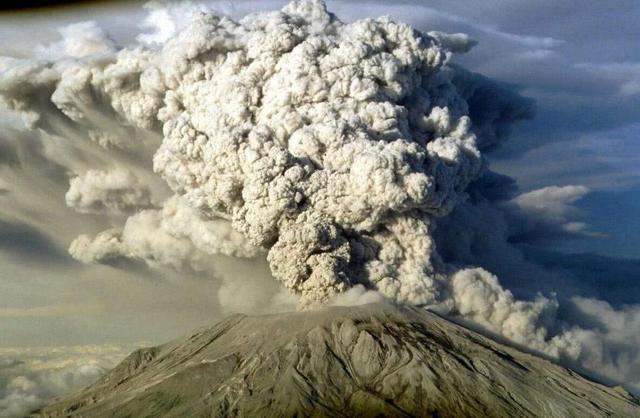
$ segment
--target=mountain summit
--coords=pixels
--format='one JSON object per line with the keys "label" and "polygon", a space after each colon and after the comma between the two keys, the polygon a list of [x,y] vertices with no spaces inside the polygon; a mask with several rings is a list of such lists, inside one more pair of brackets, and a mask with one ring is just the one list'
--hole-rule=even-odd
{"label": "mountain summit", "polygon": [[463,417],[470,416],[495,417],[534,416],[555,417],[578,416],[640,416],[640,404],[622,388],[611,388],[589,380],[574,372],[541,358],[494,341],[423,309],[372,304],[354,307],[332,307],[317,311],[258,316],[234,315],[211,327],[202,329],[189,337],[156,347],[137,350],[119,365],[93,385],[34,414],[39,417],[77,416],[144,417],[272,417],[313,416]]}

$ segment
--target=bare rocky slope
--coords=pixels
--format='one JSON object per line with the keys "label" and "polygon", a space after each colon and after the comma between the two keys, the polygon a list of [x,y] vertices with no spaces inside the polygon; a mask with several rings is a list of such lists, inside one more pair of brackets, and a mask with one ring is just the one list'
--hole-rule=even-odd
{"label": "bare rocky slope", "polygon": [[477,417],[551,417],[640,416],[640,407],[637,400],[620,388],[611,388],[589,380],[574,372],[541,358],[498,343],[422,309],[373,304],[355,307],[333,307],[318,311],[259,316],[236,315],[190,336],[158,347],[138,350],[95,384],[34,414],[40,417],[78,416],[97,417],[302,417],[378,416]]}

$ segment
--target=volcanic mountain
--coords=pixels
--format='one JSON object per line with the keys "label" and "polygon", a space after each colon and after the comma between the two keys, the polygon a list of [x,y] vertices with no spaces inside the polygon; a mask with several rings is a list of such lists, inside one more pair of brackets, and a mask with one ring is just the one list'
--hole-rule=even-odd
{"label": "volcanic mountain", "polygon": [[315,311],[259,316],[234,315],[211,327],[202,329],[187,338],[156,347],[138,350],[93,385],[70,397],[61,400],[33,414],[39,417],[79,416],[94,417],[309,417],[376,416],[399,417],[543,417],[640,416],[640,403],[622,388],[611,388],[587,379],[579,374],[545,359],[492,340],[423,309],[376,304],[351,307],[333,307]]}

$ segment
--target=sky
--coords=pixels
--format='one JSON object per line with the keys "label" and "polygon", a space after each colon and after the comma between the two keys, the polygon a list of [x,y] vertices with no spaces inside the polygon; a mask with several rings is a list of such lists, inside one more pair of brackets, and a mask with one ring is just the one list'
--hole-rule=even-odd
{"label": "sky", "polygon": [[[520,124],[504,145],[484,155],[490,159],[492,170],[514,177],[523,192],[551,185],[582,185],[591,190],[575,203],[581,219],[605,237],[562,240],[549,244],[552,249],[566,253],[588,252],[617,258],[640,259],[640,222],[636,215],[640,197],[640,172],[636,139],[640,133],[640,53],[635,46],[640,35],[636,19],[640,12],[640,5],[633,1],[619,1],[614,9],[604,1],[564,2],[493,1],[489,2],[396,2],[392,5],[381,2],[329,2],[327,6],[344,20],[383,15],[408,22],[418,29],[466,33],[479,42],[472,52],[454,59],[468,69],[510,84],[536,102],[536,117]],[[140,3],[123,2],[116,5],[73,6],[41,11],[0,13],[0,37],[6,40],[0,48],[0,55],[19,56],[29,55],[36,47],[59,39],[58,28],[91,17],[119,43],[126,44],[145,29],[131,22],[142,22],[147,12]],[[9,259],[5,274],[14,269],[33,280],[43,272],[29,272],[16,261],[29,252],[37,252],[44,257],[58,258],[58,264],[73,263],[67,259],[65,244],[74,235],[69,225],[54,233],[62,242],[45,235],[50,231],[21,231],[6,223],[3,229],[3,257]],[[18,280],[16,284],[7,279],[4,283],[7,308],[40,306],[60,299],[50,295],[63,295],[65,289],[49,289],[42,295],[24,289],[30,284]],[[211,2],[214,8],[239,17],[250,11],[276,9],[287,2],[227,2]],[[14,311],[11,327],[18,330],[14,337],[3,339],[0,344],[11,345],[37,340],[39,333],[14,324],[20,321]],[[11,114],[3,122],[20,126],[19,118]],[[109,276],[112,272],[98,271],[81,273],[90,276]],[[72,217],[58,200],[62,218]],[[46,280],[53,288],[61,285],[53,280]],[[5,153],[3,159],[10,160],[12,155]],[[48,260],[43,267],[50,271]],[[70,269],[87,269],[72,265]],[[163,330],[162,337],[172,334]]]}
{"label": "sky", "polygon": [[[433,1],[382,2],[366,1],[327,1],[328,8],[346,21],[383,15],[407,22],[421,31],[464,32],[479,43],[468,53],[454,58],[453,62],[495,80],[535,102],[535,116],[517,125],[506,142],[483,153],[494,171],[515,179],[521,196],[551,186],[572,187],[573,194],[561,200],[544,201],[545,207],[526,206],[527,198],[520,209],[543,213],[543,221],[581,224],[580,233],[556,235],[551,239],[532,240],[530,231],[515,239],[521,257],[554,272],[548,282],[540,280],[539,289],[521,283],[508,266],[496,267],[516,294],[528,295],[535,290],[603,299],[617,308],[640,302],[640,219],[640,167],[638,153],[640,130],[640,30],[640,3],[631,0],[609,1]],[[84,354],[73,366],[75,372],[88,364],[104,369],[111,365],[132,346],[158,344],[236,311],[269,312],[291,306],[279,287],[271,282],[265,260],[248,263],[221,256],[215,259],[218,270],[251,279],[246,281],[215,281],[200,273],[148,268],[138,263],[124,266],[81,264],[67,253],[70,243],[81,233],[95,234],[114,225],[114,218],[74,213],[65,203],[69,174],[63,166],[48,163],[50,151],[20,131],[22,122],[16,113],[0,109],[0,353],[24,353],[28,365],[34,351],[60,346],[93,347],[89,352],[95,354],[103,347],[110,361]],[[126,45],[151,28],[144,26],[149,10],[137,1],[58,8],[44,11],[0,12],[0,56],[30,57],[60,39],[59,28],[79,21],[94,20],[117,44]],[[280,8],[285,1],[235,2],[207,2],[212,9],[238,18],[249,12]],[[153,198],[166,195],[166,186],[156,185]],[[52,392],[41,380],[38,396]],[[21,189],[20,198],[12,198],[8,190]],[[240,292],[245,296],[239,301],[227,296]],[[85,367],[79,375],[98,373]],[[0,399],[3,380],[0,362]],[[13,364],[9,375],[19,375]],[[482,267],[493,267],[487,258]]]}

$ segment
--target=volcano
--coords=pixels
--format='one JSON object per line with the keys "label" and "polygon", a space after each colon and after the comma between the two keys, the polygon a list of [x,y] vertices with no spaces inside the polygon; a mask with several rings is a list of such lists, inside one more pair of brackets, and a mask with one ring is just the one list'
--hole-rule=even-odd
{"label": "volcano", "polygon": [[344,417],[351,416],[368,417],[495,417],[640,416],[640,403],[621,387],[612,388],[596,382],[551,361],[493,340],[423,309],[382,304],[370,304],[351,307],[331,307],[315,311],[256,316],[235,315],[184,338],[156,347],[137,350],[95,384],[68,398],[60,399],[33,414],[38,417],[80,416],[87,417]]}

